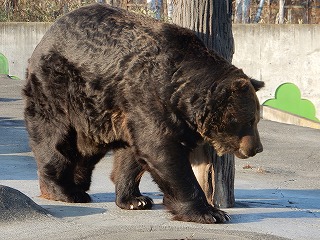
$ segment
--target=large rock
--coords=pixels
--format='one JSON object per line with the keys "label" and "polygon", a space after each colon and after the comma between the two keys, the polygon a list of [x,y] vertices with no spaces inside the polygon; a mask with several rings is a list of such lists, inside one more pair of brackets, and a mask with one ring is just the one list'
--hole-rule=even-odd
{"label": "large rock", "polygon": [[48,217],[48,212],[40,206],[38,205],[28,197],[24,194],[17,190],[7,186],[0,185],[0,222],[20,221],[30,219],[37,219],[43,217]]}

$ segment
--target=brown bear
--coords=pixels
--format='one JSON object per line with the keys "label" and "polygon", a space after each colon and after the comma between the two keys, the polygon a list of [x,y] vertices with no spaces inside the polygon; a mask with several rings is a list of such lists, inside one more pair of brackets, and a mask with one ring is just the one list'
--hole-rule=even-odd
{"label": "brown bear", "polygon": [[230,219],[227,214],[209,204],[194,175],[188,159],[190,153],[196,146],[204,141],[209,142],[216,150],[218,154],[233,153],[241,158],[246,158],[262,151],[257,128],[259,117],[259,103],[255,92],[263,86],[263,82],[251,79],[240,70],[212,51],[208,50],[192,31],[171,24],[165,23],[104,5],[96,4],[80,8],[62,17],[50,28],[36,48],[29,61],[26,86],[23,91],[26,103],[25,110],[25,120],[30,139],[30,144],[37,162],[41,193],[44,198],[69,202],[90,202],[90,197],[86,192],[90,186],[92,172],[96,163],[110,150],[114,150],[114,169],[111,177],[116,187],[116,204],[123,209],[150,209],[153,201],[139,192],[139,183],[143,173],[148,170],[164,194],[164,204],[171,212],[176,220],[204,223],[224,222]]}

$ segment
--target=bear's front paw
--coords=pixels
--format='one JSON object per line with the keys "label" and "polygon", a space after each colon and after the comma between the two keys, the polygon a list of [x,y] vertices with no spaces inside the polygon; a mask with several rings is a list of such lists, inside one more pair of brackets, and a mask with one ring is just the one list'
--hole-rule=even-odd
{"label": "bear's front paw", "polygon": [[189,211],[183,214],[176,214],[173,218],[174,220],[190,222],[202,223],[202,224],[223,223],[231,220],[230,216],[225,212],[211,206],[208,206],[207,208],[200,211],[196,209],[189,210]]}
{"label": "bear's front paw", "polygon": [[153,200],[150,198],[146,196],[132,196],[132,197],[124,199],[119,200],[118,198],[116,202],[116,203],[120,208],[128,210],[143,210],[150,209],[152,208]]}

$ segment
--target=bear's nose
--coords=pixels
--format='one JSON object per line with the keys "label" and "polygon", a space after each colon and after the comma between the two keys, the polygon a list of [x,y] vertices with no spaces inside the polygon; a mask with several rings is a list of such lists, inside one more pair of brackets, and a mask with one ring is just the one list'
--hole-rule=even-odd
{"label": "bear's nose", "polygon": [[256,154],[259,153],[263,152],[263,147],[261,143],[256,149]]}
{"label": "bear's nose", "polygon": [[257,154],[262,152],[263,151],[263,147],[262,144],[260,144],[256,147],[253,147],[248,153],[247,155],[251,157],[255,156]]}

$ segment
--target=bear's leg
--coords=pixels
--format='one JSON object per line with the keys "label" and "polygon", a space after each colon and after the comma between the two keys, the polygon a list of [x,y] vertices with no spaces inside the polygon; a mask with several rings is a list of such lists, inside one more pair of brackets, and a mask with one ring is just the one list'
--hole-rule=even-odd
{"label": "bear's leg", "polygon": [[[68,202],[90,202],[91,198],[82,187],[77,186],[75,182],[75,171],[76,163],[79,159],[80,155],[76,146],[76,134],[74,129],[61,126],[58,130],[56,126],[50,126],[50,124],[42,123],[42,127],[41,136],[31,138],[31,145],[34,152],[38,167],[38,171],[41,193],[42,197],[53,200]],[[33,128],[30,127],[28,129],[31,136],[34,136]],[[29,126],[32,125],[29,121]]]}
{"label": "bear's leg", "polygon": [[106,152],[106,148],[100,148],[102,149],[98,150],[96,154],[91,154],[87,156],[82,156],[80,159],[80,156],[76,164],[74,172],[74,181],[77,188],[81,189],[84,191],[88,191],[90,187],[91,183],[91,179],[93,170],[96,164],[105,156]]}
{"label": "bear's leg", "polygon": [[149,138],[147,142],[143,140],[144,151],[143,153],[149,166],[151,174],[158,185],[164,194],[164,204],[174,215],[174,220],[186,221],[202,223],[221,223],[229,220],[230,218],[226,213],[212,206],[208,203],[204,193],[196,179],[191,167],[188,157],[189,155],[189,150],[184,145],[179,143],[175,139],[171,140],[167,138],[163,139],[153,142],[151,142]]}
{"label": "bear's leg", "polygon": [[133,152],[129,146],[128,148],[116,150],[114,154],[114,163],[113,170],[111,176],[112,181],[115,183],[116,191],[116,202],[117,206],[123,209],[136,210],[151,209],[153,201],[150,197],[144,196],[140,193],[139,186],[140,180],[145,170],[143,163],[138,163]]}

